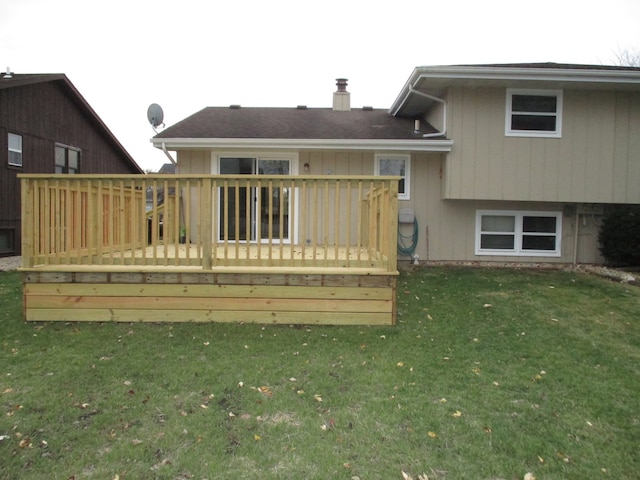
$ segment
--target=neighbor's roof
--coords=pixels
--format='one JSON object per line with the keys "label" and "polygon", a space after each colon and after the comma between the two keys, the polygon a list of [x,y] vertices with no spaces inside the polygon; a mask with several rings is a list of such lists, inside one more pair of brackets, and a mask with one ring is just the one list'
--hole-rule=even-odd
{"label": "neighbor's roof", "polygon": [[57,82],[61,84],[66,91],[70,94],[70,98],[75,102],[78,107],[86,112],[99,130],[103,132],[108,141],[127,158],[134,170],[139,173],[143,173],[143,171],[137,163],[115,136],[93,109],[80,93],[66,76],[65,74],[19,74],[11,73],[10,75],[0,73],[0,90],[20,87],[35,84],[49,82]]}
{"label": "neighbor's roof", "polygon": [[392,117],[387,110],[367,108],[338,111],[328,108],[249,108],[237,106],[224,107],[207,107],[161,132],[152,139],[153,144],[161,148],[163,142],[167,148],[224,147],[281,148],[412,148],[421,147],[433,151],[439,147],[450,148],[444,144],[450,143],[445,137],[436,136],[425,141],[424,134],[437,134],[436,129],[426,122],[421,122],[420,130],[416,133],[413,119]]}
{"label": "neighbor's roof", "polygon": [[447,88],[455,86],[539,88],[570,88],[620,90],[640,91],[640,68],[636,67],[547,63],[512,63],[502,64],[435,66],[416,67],[390,109],[392,114],[411,117],[424,113],[434,101],[428,96],[437,97],[443,96]]}

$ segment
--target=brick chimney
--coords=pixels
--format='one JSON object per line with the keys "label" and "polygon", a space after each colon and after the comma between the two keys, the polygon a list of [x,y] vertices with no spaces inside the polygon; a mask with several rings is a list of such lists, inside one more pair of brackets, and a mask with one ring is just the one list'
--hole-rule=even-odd
{"label": "brick chimney", "polygon": [[346,90],[347,84],[347,79],[343,78],[336,79],[337,91],[333,95],[333,111],[350,111],[350,93]]}

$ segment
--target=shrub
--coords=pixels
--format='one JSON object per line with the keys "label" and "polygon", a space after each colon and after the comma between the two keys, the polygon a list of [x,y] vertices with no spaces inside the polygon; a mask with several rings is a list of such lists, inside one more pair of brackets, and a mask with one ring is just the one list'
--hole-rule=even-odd
{"label": "shrub", "polygon": [[599,232],[598,238],[600,247],[600,251],[608,263],[617,266],[640,266],[640,205],[627,205],[617,207],[606,214],[603,219]]}

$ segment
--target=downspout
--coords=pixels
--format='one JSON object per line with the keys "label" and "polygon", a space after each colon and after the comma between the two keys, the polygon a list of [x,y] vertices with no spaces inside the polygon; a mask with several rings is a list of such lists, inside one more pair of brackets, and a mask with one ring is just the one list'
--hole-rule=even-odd
{"label": "downspout", "polygon": [[413,93],[420,96],[439,102],[443,105],[443,121],[442,119],[443,131],[439,132],[423,134],[423,138],[426,138],[442,136],[446,136],[447,114],[447,106],[445,100],[425,93],[410,87],[409,94]]}
{"label": "downspout", "polygon": [[161,146],[162,150],[169,159],[174,166],[176,165],[176,162],[167,150],[164,142],[162,142]]}

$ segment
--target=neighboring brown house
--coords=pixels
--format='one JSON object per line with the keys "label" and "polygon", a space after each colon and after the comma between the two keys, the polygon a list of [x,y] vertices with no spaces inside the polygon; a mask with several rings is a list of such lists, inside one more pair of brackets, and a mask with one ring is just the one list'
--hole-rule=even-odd
{"label": "neighboring brown house", "polygon": [[143,173],[134,160],[64,74],[21,74],[5,73],[0,76],[0,256],[20,254],[21,237],[20,224],[20,183],[17,175],[21,173]]}

